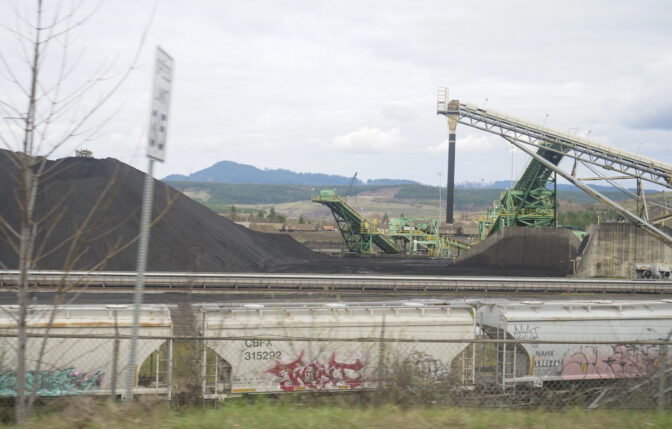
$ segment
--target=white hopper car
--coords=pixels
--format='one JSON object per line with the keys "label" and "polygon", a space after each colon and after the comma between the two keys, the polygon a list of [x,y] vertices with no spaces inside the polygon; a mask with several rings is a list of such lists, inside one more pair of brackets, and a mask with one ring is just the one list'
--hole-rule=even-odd
{"label": "white hopper car", "polygon": [[[109,394],[112,387],[115,358],[117,363],[116,391],[121,392],[125,389],[126,371],[128,364],[129,340],[120,340],[116,348],[114,339],[104,338],[57,338],[58,335],[76,335],[80,336],[115,335],[115,329],[121,335],[130,335],[132,323],[132,305],[63,305],[53,314],[53,307],[40,305],[28,307],[27,324],[27,333],[43,335],[47,326],[49,335],[55,336],[44,341],[42,337],[32,337],[28,339],[26,348],[27,390],[32,391],[34,381],[38,380],[37,394],[41,396],[53,396],[87,394]],[[17,338],[0,336],[0,396],[16,396]],[[143,305],[141,309],[139,335],[168,337],[172,335],[172,323],[168,307],[163,305]],[[139,367],[146,358],[164,344],[166,339],[141,339],[137,345],[134,393],[170,394],[170,371],[159,380],[158,372],[151,387],[137,386]],[[0,333],[17,335],[18,306],[0,306]],[[44,353],[39,358],[44,344]]]}
{"label": "white hopper car", "polygon": [[505,386],[513,383],[530,382],[537,387],[548,381],[564,381],[625,378],[646,376],[655,372],[659,364],[660,346],[629,344],[638,341],[669,340],[672,333],[672,300],[646,301],[574,300],[570,301],[514,301],[485,303],[478,308],[476,315],[478,325],[490,338],[547,341],[607,341],[611,344],[542,344],[528,343],[516,345],[512,344],[497,344],[496,384]]}
{"label": "white hopper car", "polygon": [[[203,366],[203,395],[207,398],[222,398],[233,394],[364,389],[378,387],[380,362],[412,357],[422,359],[423,364],[449,371],[454,359],[464,351],[469,343],[385,343],[383,347],[376,341],[307,341],[300,338],[325,338],[329,339],[370,338],[429,340],[469,340],[475,338],[473,308],[466,306],[442,305],[427,305],[416,302],[401,303],[349,303],[277,305],[269,304],[221,305],[204,305],[201,309],[201,327],[203,336],[212,338],[205,341],[203,353],[207,364]],[[235,337],[241,340],[219,339],[215,337]],[[284,337],[299,338],[291,341],[280,341]],[[465,376],[471,382],[474,374],[470,373]],[[463,360],[473,362],[471,354]],[[263,341],[255,340],[256,337],[266,337]],[[206,353],[210,348],[216,353]]]}
{"label": "white hopper car", "polygon": [[[471,306],[434,301],[358,303],[253,304],[202,305],[194,307],[203,337],[200,364],[203,398],[222,398],[243,393],[274,393],[304,391],[342,391],[375,388],[386,383],[385,376],[379,369],[408,358],[421,369],[436,374],[450,372],[451,380],[467,385],[474,382],[475,357],[490,362],[492,355],[474,356],[490,347],[497,347],[495,378],[485,382],[505,387],[515,383],[576,382],[583,380],[647,376],[658,369],[660,350],[658,345],[633,345],[638,340],[668,340],[672,331],[672,301],[588,301],[584,300],[532,301],[474,301]],[[114,340],[89,338],[50,338],[40,366],[38,395],[108,394],[111,388],[115,350]],[[61,307],[56,313],[50,334],[113,335],[117,323],[119,335],[129,335],[132,318],[132,305],[72,305]],[[170,311],[166,306],[144,305],[141,312],[140,335],[161,337],[139,340],[137,358],[138,367],[172,335]],[[0,335],[0,396],[15,396],[16,338]],[[135,393],[167,393],[170,398],[172,340],[163,359],[168,366],[153,372],[151,382],[144,387],[137,385],[137,367]],[[51,306],[30,306],[28,332],[42,334],[49,321]],[[0,333],[16,335],[17,306],[0,306]],[[124,391],[128,352],[128,339],[118,343],[117,391]],[[539,343],[511,344],[486,344],[468,349],[469,341],[484,333],[492,339],[535,340]],[[28,371],[36,372],[41,338],[31,338],[27,344]],[[377,342],[380,338],[420,340],[415,342]],[[580,345],[571,341],[601,341],[609,344]],[[565,344],[543,344],[543,341],[570,341]]]}

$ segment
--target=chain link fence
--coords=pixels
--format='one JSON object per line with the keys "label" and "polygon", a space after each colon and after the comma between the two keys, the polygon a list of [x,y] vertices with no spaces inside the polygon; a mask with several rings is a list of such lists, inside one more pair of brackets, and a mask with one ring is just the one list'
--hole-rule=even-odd
{"label": "chain link fence", "polygon": [[[247,394],[292,395],[344,394],[373,396],[379,400],[411,405],[441,405],[467,407],[524,408],[580,408],[669,409],[672,404],[672,364],[668,341],[644,341],[613,344],[609,339],[585,341],[546,341],[480,338],[463,340],[399,339],[380,337],[306,337],[294,336],[223,337],[205,336],[178,337],[171,336],[140,336],[138,348],[148,351],[137,365],[134,395],[157,395],[172,401],[187,402],[224,399]],[[125,352],[130,342],[127,334],[34,334],[28,339],[27,393],[43,397],[58,397],[74,395],[119,395],[124,391],[120,383],[127,365]],[[16,337],[4,332],[0,338],[0,397],[16,397]],[[42,359],[35,353],[43,349]]]}
{"label": "chain link fence", "polygon": [[[132,395],[155,395],[174,402],[215,401],[243,395],[293,396],[304,398],[346,393],[400,404],[514,408],[669,408],[672,397],[672,354],[670,350],[672,301],[573,301],[499,301],[471,306],[435,302],[244,304],[184,304],[177,306],[145,305],[141,307],[136,362],[128,364],[133,309],[126,305],[84,306],[30,306],[26,320],[25,363],[26,394],[37,398],[85,395],[118,397],[124,394],[126,373],[133,371]],[[0,312],[0,397],[10,401],[18,395],[17,312],[16,306],[4,306]]]}

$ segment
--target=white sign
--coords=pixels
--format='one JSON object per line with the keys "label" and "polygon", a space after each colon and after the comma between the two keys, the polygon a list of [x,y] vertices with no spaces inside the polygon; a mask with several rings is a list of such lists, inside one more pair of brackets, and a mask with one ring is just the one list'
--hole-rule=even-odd
{"label": "white sign", "polygon": [[437,93],[437,114],[447,113],[448,109],[448,88],[444,87],[439,87]]}
{"label": "white sign", "polygon": [[151,109],[147,156],[159,161],[164,162],[167,130],[173,71],[173,59],[167,53],[157,46]]}

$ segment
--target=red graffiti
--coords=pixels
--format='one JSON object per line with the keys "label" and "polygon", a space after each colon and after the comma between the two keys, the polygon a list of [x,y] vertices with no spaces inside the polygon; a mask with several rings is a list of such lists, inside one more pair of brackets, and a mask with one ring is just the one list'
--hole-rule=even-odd
{"label": "red graffiti", "polygon": [[638,377],[650,374],[656,370],[658,355],[658,348],[645,348],[623,345],[616,346],[581,346],[570,349],[563,358],[561,374],[564,379],[605,378]]}
{"label": "red graffiti", "polygon": [[283,364],[276,360],[275,366],[265,372],[275,375],[280,379],[279,385],[282,390],[288,392],[305,389],[320,390],[330,387],[336,387],[340,385],[346,385],[352,388],[362,387],[362,376],[358,373],[364,366],[358,358],[354,363],[343,363],[335,361],[335,351],[332,355],[328,363],[324,364],[316,360],[305,362],[303,360],[305,350],[302,351],[299,357],[295,360],[287,364]]}

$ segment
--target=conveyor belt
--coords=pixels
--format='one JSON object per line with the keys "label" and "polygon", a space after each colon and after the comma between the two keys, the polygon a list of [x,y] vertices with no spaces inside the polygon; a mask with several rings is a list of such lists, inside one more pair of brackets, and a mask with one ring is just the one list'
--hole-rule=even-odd
{"label": "conveyor belt", "polygon": [[[511,139],[539,148],[543,147],[600,167],[652,182],[672,189],[672,164],[667,163],[609,146],[594,142],[582,137],[573,135],[557,130],[518,119],[511,116],[490,110],[485,110],[471,104],[465,104],[454,100],[443,107],[439,106],[439,114],[450,115],[457,115],[457,122]],[[559,149],[552,149],[555,145]]]}

